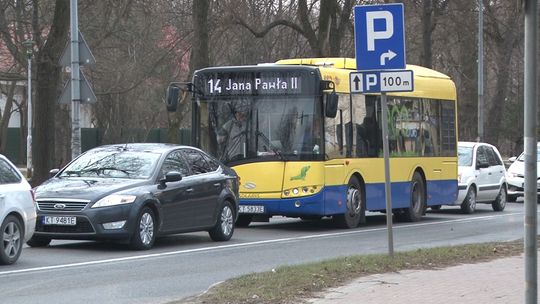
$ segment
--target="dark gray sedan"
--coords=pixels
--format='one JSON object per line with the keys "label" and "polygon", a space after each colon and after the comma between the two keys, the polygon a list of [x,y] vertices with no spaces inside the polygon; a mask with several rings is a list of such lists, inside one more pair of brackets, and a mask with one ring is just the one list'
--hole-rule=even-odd
{"label": "dark gray sedan", "polygon": [[98,147],[88,151],[78,157],[61,170],[52,170],[54,176],[35,189],[38,208],[35,233],[27,243],[31,246],[46,246],[54,239],[118,240],[129,243],[133,249],[150,249],[153,245],[156,237],[161,235],[197,231],[208,231],[211,238],[215,241],[227,241],[232,237],[234,230],[234,223],[238,214],[238,176],[234,171],[202,151],[193,147],[164,144],[123,144]]}

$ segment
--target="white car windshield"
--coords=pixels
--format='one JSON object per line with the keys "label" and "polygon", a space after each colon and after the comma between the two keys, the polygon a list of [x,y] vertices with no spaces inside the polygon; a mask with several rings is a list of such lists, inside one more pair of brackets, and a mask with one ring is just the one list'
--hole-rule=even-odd
{"label": "white car windshield", "polygon": [[458,149],[458,166],[471,166],[472,164],[472,160],[473,156],[472,153],[473,149],[474,148],[470,147],[459,146]]}
{"label": "white car windshield", "polygon": [[[523,152],[517,159],[517,161],[522,161],[522,163],[525,159],[525,153]],[[540,149],[537,149],[537,162],[540,162]]]}

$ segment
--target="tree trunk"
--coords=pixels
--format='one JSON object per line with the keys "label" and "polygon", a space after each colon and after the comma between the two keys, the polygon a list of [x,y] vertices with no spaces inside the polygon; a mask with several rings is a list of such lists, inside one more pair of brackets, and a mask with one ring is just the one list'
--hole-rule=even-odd
{"label": "tree trunk", "polygon": [[[188,76],[188,82],[190,81],[194,71],[209,66],[209,36],[208,19],[210,0],[193,1],[192,7],[194,35],[192,47],[190,55],[190,70]],[[168,135],[170,142],[177,142],[180,136],[181,122],[186,120],[186,116],[190,121],[191,106],[189,94],[184,94],[181,98],[177,111],[172,115],[170,115],[170,125]],[[190,143],[193,145],[196,143]]]}
{"label": "tree trunk", "polygon": [[432,66],[432,37],[434,25],[433,22],[433,5],[432,0],[423,0],[422,27],[422,33],[423,49],[422,56],[421,60],[424,67],[431,68]]}
{"label": "tree trunk", "polygon": [[7,94],[7,97],[3,113],[0,112],[0,153],[5,154],[5,150],[7,145],[7,136],[10,118],[11,116],[11,111],[13,103],[14,94],[16,83],[16,81],[12,81],[9,86]]}
{"label": "tree trunk", "polygon": [[49,35],[45,44],[37,55],[36,99],[35,108],[35,136],[33,149],[34,171],[32,182],[34,186],[38,185],[48,178],[49,170],[53,168],[55,164],[55,113],[57,109],[57,102],[60,74],[60,68],[58,62],[68,34],[70,17],[68,0],[57,0],[55,6],[54,18]]}

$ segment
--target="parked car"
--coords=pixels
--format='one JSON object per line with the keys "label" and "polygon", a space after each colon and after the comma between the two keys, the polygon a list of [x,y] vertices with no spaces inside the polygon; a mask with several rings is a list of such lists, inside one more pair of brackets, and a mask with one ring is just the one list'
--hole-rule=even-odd
{"label": "parked car", "polygon": [[503,211],[506,205],[507,197],[507,192],[506,171],[500,154],[496,147],[486,143],[470,142],[458,142],[458,186],[459,190],[456,205],[460,205],[462,212],[469,214],[475,211],[477,203],[484,203],[491,204],[494,211]]}
{"label": "parked car", "polygon": [[35,189],[38,209],[38,217],[35,234],[27,243],[33,247],[46,246],[54,239],[118,240],[129,243],[133,249],[145,250],[152,247],[156,238],[161,235],[197,231],[208,231],[211,238],[215,241],[227,241],[233,236],[234,225],[238,212],[238,176],[234,171],[206,153],[193,147],[164,144],[124,144],[98,147],[88,151],[78,157],[61,170],[52,170],[54,176]]}
{"label": "parked car", "polygon": [[33,234],[36,221],[36,210],[34,196],[33,192],[29,184],[18,169],[4,156],[0,154],[0,232],[1,236],[0,249],[0,264],[12,264],[16,262],[21,254],[23,245]]}
{"label": "parked car", "polygon": [[[512,202],[516,201],[518,197],[523,197],[524,195],[525,166],[525,156],[523,151],[518,157],[513,157],[509,158],[509,161],[512,162],[507,171],[508,193],[508,201]],[[540,142],[537,145],[537,176],[540,176]],[[539,182],[537,189],[540,189],[540,184]],[[540,194],[540,191],[537,192]]]}

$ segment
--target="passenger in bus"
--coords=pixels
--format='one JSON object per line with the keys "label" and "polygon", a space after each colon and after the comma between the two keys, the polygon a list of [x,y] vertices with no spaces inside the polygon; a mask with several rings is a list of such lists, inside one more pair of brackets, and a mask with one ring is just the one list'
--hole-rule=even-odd
{"label": "passenger in bus", "polygon": [[244,153],[244,147],[247,124],[246,122],[247,118],[247,113],[244,111],[236,110],[234,112],[234,116],[221,127],[217,134],[217,141],[221,148],[222,153],[222,158],[226,160],[230,160],[235,159],[241,157]]}

